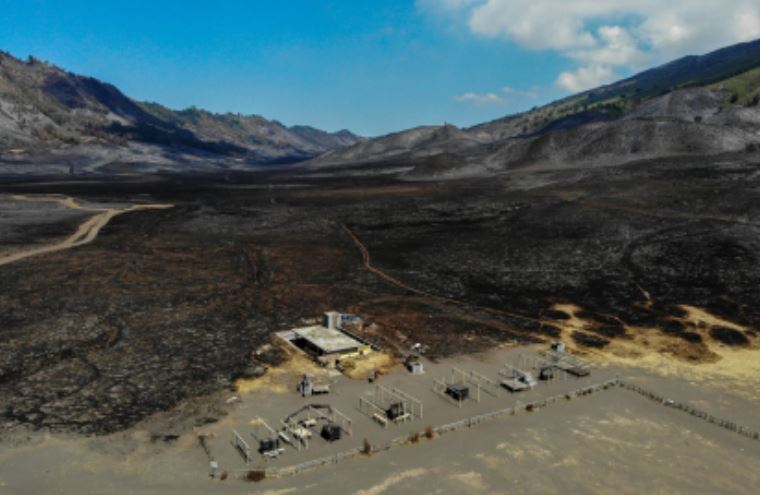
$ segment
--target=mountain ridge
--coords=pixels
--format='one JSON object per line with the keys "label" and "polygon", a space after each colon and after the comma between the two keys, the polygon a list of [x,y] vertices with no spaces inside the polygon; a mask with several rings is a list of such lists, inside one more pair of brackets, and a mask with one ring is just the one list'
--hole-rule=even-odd
{"label": "mountain ridge", "polygon": [[[345,148],[331,151],[304,163],[304,167],[315,169],[331,167],[390,164],[390,171],[405,163],[408,178],[443,178],[500,173],[516,167],[573,166],[584,163],[590,166],[613,165],[632,160],[697,153],[712,154],[756,149],[760,144],[760,39],[723,48],[702,56],[688,56],[645,71],[617,82],[569,96],[529,111],[503,117],[462,129],[450,125],[419,127],[383,136]],[[446,163],[437,174],[432,163]],[[453,165],[454,157],[459,157],[459,166]],[[440,154],[444,159],[434,160]]]}
{"label": "mountain ridge", "polygon": [[272,164],[292,164],[305,171],[329,168],[339,175],[345,167],[364,167],[367,173],[391,173],[407,179],[440,179],[499,174],[521,167],[559,167],[616,165],[629,161],[678,155],[731,153],[760,148],[760,40],[725,47],[702,56],[687,56],[640,73],[620,81],[569,96],[543,106],[462,129],[452,125],[415,127],[367,140],[344,130],[331,133],[303,125],[288,126],[255,114],[216,113],[193,107],[176,111],[158,103],[133,101],[113,85],[90,77],[78,75],[31,57],[26,62],[0,51],[0,174],[56,174],[78,172],[109,174],[127,172],[209,173],[256,170]]}
{"label": "mountain ridge", "polygon": [[220,114],[192,107],[184,110],[173,110],[156,103],[136,101],[123,94],[115,85],[73,73],[33,57],[23,61],[6,52],[0,52],[0,151],[29,148],[51,150],[64,146],[79,146],[90,143],[118,146],[134,143],[182,149],[186,152],[196,151],[200,154],[212,154],[244,160],[249,163],[294,162],[313,157],[329,150],[359,142],[362,138],[344,130],[332,133],[306,126],[286,126],[258,115]]}

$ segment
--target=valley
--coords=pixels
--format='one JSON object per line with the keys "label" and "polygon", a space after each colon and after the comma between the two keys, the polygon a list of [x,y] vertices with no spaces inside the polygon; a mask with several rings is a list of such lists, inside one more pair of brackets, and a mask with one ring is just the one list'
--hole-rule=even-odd
{"label": "valley", "polygon": [[[685,53],[686,46],[657,54],[644,36],[655,18],[622,15],[609,27],[584,14],[558,38],[577,37],[574,49],[533,45],[507,29],[522,62],[492,64],[510,73],[472,72],[470,56],[458,78],[447,67],[466,51],[492,57],[496,41],[478,37],[439,60],[427,49],[399,31],[371,30],[347,37],[320,32],[310,43],[296,42],[307,25],[280,39],[279,30],[294,23],[267,20],[271,45],[249,44],[250,26],[217,37],[248,50],[227,66],[228,46],[202,58],[205,70],[169,68],[160,81],[120,77],[121,88],[29,56],[24,60],[0,50],[0,493],[265,493],[580,493],[759,493],[760,282],[760,41],[748,34],[760,12],[747,2],[726,38],[736,44],[629,74],[642,66]],[[403,40],[403,63],[428,67],[418,81],[383,56],[366,56],[390,38]],[[515,2],[444,2],[448,10],[473,13]],[[388,132],[394,122],[413,127],[370,138],[351,133],[343,125]],[[228,109],[248,109],[332,127],[332,131]],[[543,86],[499,86],[521,71],[525,82],[540,72]],[[171,47],[191,47],[209,41],[194,32]],[[180,110],[142,99],[154,93],[187,108]],[[436,2],[418,1],[407,15],[414,19]],[[106,76],[112,73],[84,58],[80,67]],[[195,97],[216,111],[194,107]]]}
{"label": "valley", "polygon": [[[699,371],[741,351],[750,357],[758,346],[758,225],[757,197],[760,163],[755,155],[741,154],[701,160],[690,158],[654,161],[594,170],[565,170],[439,183],[404,183],[381,177],[339,179],[284,172],[238,177],[233,186],[212,177],[159,177],[152,180],[82,181],[75,184],[36,182],[4,184],[3,194],[28,196],[62,194],[109,211],[126,211],[112,204],[174,204],[174,208],[133,212],[111,218],[90,243],[5,264],[0,269],[3,335],[0,391],[6,428],[40,428],[97,433],[116,432],[191,398],[203,396],[252,373],[251,353],[268,341],[268,335],[326,307],[342,307],[380,325],[372,338],[401,357],[413,343],[424,343],[431,358],[481,351],[500,344],[563,341],[574,351],[595,358],[657,363],[650,355]],[[734,376],[725,376],[745,390],[747,376],[737,363]],[[205,419],[189,415],[188,424]]]}

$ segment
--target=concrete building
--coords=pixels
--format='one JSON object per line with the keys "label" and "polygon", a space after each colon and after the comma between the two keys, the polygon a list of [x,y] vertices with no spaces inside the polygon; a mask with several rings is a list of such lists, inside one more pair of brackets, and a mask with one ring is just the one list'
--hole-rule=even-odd
{"label": "concrete building", "polygon": [[341,325],[341,314],[334,311],[324,313],[322,326],[328,329],[333,330],[339,329]]}
{"label": "concrete building", "polygon": [[324,366],[334,367],[340,360],[365,355],[372,351],[371,346],[346,333],[340,328],[341,314],[337,312],[325,312],[323,319],[323,325],[316,325],[298,328],[285,332],[280,332],[279,335],[312,356]]}

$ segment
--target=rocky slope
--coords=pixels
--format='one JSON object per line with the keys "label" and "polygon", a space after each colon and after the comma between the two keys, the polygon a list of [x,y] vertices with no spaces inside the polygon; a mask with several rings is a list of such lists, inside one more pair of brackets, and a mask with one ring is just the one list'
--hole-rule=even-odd
{"label": "rocky slope", "polygon": [[760,78],[757,73],[760,62],[760,41],[730,47],[699,57],[687,57],[614,84],[569,97],[534,110],[465,129],[449,126],[416,128],[327,153],[307,163],[310,168],[333,167],[338,174],[341,166],[361,166],[370,173],[381,170],[380,165],[405,165],[405,177],[422,179],[490,175],[525,167],[542,168],[613,165],[641,159],[685,155],[708,155],[759,149],[760,145]]}
{"label": "rocky slope", "polygon": [[[34,150],[35,155],[73,148],[92,148],[95,155],[99,150],[121,148],[121,156],[131,156],[130,146],[144,145],[142,149],[154,158],[175,154],[180,149],[182,153],[204,156],[234,157],[252,163],[290,162],[306,159],[336,148],[357,143],[361,139],[347,131],[330,133],[303,126],[287,127],[278,122],[253,115],[226,114],[220,115],[193,108],[181,111],[175,111],[154,103],[140,103],[129,98],[112,85],[87,77],[76,75],[31,57],[25,62],[0,51],[0,153]],[[111,158],[116,161],[120,153],[114,152]]]}

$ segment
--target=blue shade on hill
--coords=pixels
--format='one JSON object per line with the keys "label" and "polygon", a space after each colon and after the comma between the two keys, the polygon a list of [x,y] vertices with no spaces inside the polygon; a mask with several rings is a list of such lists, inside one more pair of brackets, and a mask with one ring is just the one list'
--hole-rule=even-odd
{"label": "blue shade on hill", "polygon": [[[423,156],[433,160],[422,169],[458,170],[462,163],[476,162],[479,167],[529,163],[546,153],[567,161],[606,159],[614,161],[632,159],[642,153],[652,155],[697,151],[705,153],[736,150],[755,144],[756,137],[738,125],[748,117],[721,111],[728,105],[751,105],[757,101],[760,79],[754,72],[760,65],[760,41],[732,46],[707,55],[687,57],[615,83],[464,130],[451,126],[426,126],[368,141],[346,130],[328,132],[304,125],[288,126],[255,114],[217,113],[194,107],[177,111],[159,103],[140,102],[127,97],[116,86],[90,77],[77,75],[32,57],[23,62],[6,53],[0,54],[0,102],[4,110],[0,115],[0,151],[24,150],[37,155],[74,145],[80,147],[83,154],[111,157],[94,161],[93,166],[102,167],[102,161],[119,163],[118,170],[127,170],[148,160],[152,171],[167,166],[173,170],[188,170],[187,157],[194,156],[200,169],[231,166],[225,160],[234,159],[235,167],[299,162],[318,157],[317,163],[346,164],[373,161],[415,161]],[[686,122],[711,124],[703,128],[676,126],[669,135],[672,139],[666,143],[650,139],[640,142],[621,137],[650,132],[649,125],[659,116]],[[587,140],[568,137],[572,130],[594,123],[610,123],[608,127],[597,129],[599,141],[610,145],[597,149],[574,149]],[[710,87],[684,96],[675,90]],[[648,103],[653,99],[672,96],[667,103]],[[709,134],[719,127],[731,136]],[[150,148],[135,149],[136,144]],[[667,106],[669,115],[661,114]]]}
{"label": "blue shade on hill", "polygon": [[[473,124],[544,102],[562,93],[554,84],[555,72],[571,66],[556,53],[527,51],[500,41],[477,39],[420,14],[413,1],[350,2],[345,0],[246,1],[234,0],[217,4],[197,1],[111,2],[34,0],[20,2],[0,1],[0,48],[23,60],[30,54],[70,70],[112,83],[134,100],[155,101],[176,110],[195,106],[217,113],[257,114],[290,125],[306,125],[330,131],[348,129],[359,135],[377,135],[420,124]],[[542,88],[538,99],[513,94],[494,107],[456,102],[454,97],[469,91],[497,91],[505,85],[526,90]]]}

